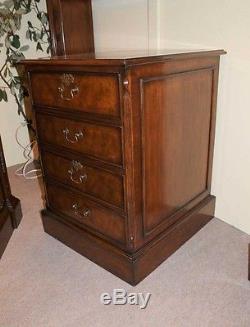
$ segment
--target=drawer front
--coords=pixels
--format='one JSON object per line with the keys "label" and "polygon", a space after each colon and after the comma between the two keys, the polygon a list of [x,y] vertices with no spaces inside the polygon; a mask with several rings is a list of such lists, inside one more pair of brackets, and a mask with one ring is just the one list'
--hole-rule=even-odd
{"label": "drawer front", "polygon": [[62,146],[70,150],[76,151],[82,154],[115,164],[122,165],[121,129],[117,127],[112,127],[89,123],[70,120],[71,119],[59,118],[37,113],[36,115],[38,136],[41,142],[45,142],[57,146]]}
{"label": "drawer front", "polygon": [[117,175],[101,169],[89,166],[79,160],[72,160],[61,157],[48,152],[43,152],[42,157],[43,165],[46,175],[54,178],[61,182],[65,183],[83,192],[102,200],[115,206],[123,209],[124,205],[123,176]]}
{"label": "drawer front", "polygon": [[116,117],[120,117],[120,105],[119,82],[118,75],[116,74],[97,75],[91,74],[69,73],[63,73],[54,72],[50,73],[31,73],[31,79],[33,102],[33,104],[47,106],[54,108],[74,109],[83,112],[106,115]]}
{"label": "drawer front", "polygon": [[125,243],[125,223],[124,218],[111,211],[99,206],[94,202],[89,200],[84,197],[63,188],[57,186],[47,185],[47,192],[49,207],[56,212],[63,214],[72,218],[76,222],[81,225],[90,227],[100,233],[113,239]]}

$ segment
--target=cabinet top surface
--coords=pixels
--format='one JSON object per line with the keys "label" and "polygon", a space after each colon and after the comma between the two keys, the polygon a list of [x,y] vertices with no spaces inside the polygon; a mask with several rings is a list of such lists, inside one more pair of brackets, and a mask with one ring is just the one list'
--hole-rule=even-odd
{"label": "cabinet top surface", "polygon": [[51,65],[65,64],[70,65],[74,64],[81,65],[133,65],[149,63],[160,61],[183,59],[197,57],[219,56],[227,53],[223,50],[184,50],[167,49],[163,50],[141,50],[119,51],[102,52],[78,54],[73,55],[57,56],[41,58],[37,59],[25,60],[21,61],[21,64],[30,65],[42,64]]}

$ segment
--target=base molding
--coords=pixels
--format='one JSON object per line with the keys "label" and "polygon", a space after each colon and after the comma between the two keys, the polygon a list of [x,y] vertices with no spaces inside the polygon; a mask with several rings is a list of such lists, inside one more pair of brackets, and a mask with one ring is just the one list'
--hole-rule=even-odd
{"label": "base molding", "polygon": [[78,227],[67,222],[62,218],[47,210],[42,210],[41,215],[45,232],[49,234],[71,248],[112,273],[132,285],[136,285],[147,276],[189,239],[214,217],[215,201],[215,197],[210,195],[191,210],[186,213],[182,218],[156,238],[136,252],[132,254],[126,252]]}

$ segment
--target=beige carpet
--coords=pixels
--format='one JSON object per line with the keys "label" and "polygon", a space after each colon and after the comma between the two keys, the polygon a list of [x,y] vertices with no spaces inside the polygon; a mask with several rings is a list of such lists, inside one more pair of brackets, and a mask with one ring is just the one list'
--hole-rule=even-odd
{"label": "beige carpet", "polygon": [[[24,216],[19,228],[14,234],[0,263],[0,327],[57,327],[70,326],[78,327],[121,326],[154,327],[163,326],[184,327],[188,326],[197,327],[215,326],[222,327],[250,327],[250,284],[247,280],[247,243],[250,242],[250,237],[217,219],[213,220],[194,237],[139,285],[134,288],[107,272],[54,239],[43,232],[39,214],[42,204],[39,188],[36,181],[26,181],[11,174],[12,192],[21,198]],[[100,295],[104,292],[111,292],[115,288],[123,288],[135,292],[152,293],[150,302],[146,310],[141,310],[135,306],[105,306],[100,303]]]}

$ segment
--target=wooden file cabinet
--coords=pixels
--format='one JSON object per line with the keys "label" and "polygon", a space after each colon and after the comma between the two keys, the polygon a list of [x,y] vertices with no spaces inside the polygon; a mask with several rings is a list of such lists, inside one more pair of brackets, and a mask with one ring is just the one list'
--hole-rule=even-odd
{"label": "wooden file cabinet", "polygon": [[41,212],[45,231],[88,258],[133,285],[137,284],[212,218],[214,214],[215,197],[210,194],[212,166],[219,59],[224,50],[203,52],[134,54],[89,55],[24,61],[29,81],[30,92],[36,119],[36,125],[46,190],[46,208]]}

